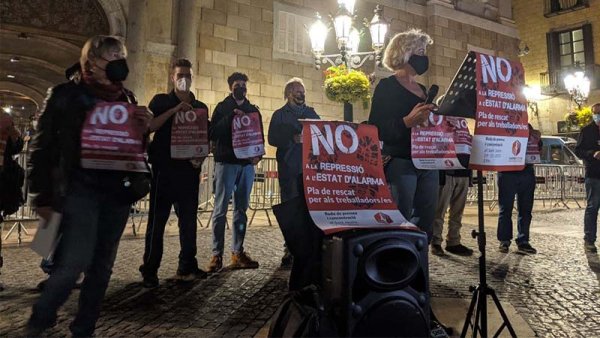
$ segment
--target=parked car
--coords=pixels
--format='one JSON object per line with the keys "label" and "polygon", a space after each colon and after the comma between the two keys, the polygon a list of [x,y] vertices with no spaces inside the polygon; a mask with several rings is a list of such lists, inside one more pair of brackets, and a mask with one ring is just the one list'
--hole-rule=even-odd
{"label": "parked car", "polygon": [[541,155],[541,163],[544,164],[569,165],[583,165],[583,161],[575,155],[574,150],[576,143],[575,139],[567,138],[567,139],[555,136],[542,136],[543,145]]}

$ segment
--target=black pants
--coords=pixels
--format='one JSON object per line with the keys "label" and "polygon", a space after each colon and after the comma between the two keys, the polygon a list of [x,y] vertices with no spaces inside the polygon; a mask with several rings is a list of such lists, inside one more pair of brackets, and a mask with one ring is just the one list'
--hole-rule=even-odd
{"label": "black pants", "polygon": [[199,185],[199,171],[190,167],[178,168],[169,167],[161,168],[155,167],[150,194],[150,207],[145,242],[144,262],[140,270],[145,275],[151,276],[157,274],[163,254],[163,239],[165,227],[170,215],[172,205],[177,212],[181,250],[179,256],[178,272],[184,274],[192,272],[199,267],[196,258],[197,249],[196,240]]}

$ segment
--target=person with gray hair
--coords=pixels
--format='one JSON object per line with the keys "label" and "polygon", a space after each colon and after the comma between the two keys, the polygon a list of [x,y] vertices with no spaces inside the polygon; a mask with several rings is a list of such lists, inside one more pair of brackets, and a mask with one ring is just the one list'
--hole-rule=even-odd
{"label": "person with gray hair", "polygon": [[411,157],[411,128],[425,124],[434,105],[425,103],[426,97],[426,88],[417,82],[417,76],[424,74],[430,65],[426,52],[427,46],[433,43],[430,36],[416,28],[394,35],[384,52],[384,66],[395,73],[391,76],[380,80],[374,91],[369,119],[369,123],[377,126],[380,138],[383,142],[382,155],[392,157],[385,168],[386,177],[394,200],[400,212],[411,222],[427,233],[430,242],[432,237],[432,227],[437,203],[438,179],[438,171],[417,169],[413,164]]}
{"label": "person with gray hair", "polygon": [[[319,119],[318,115],[312,107],[305,104],[305,89],[303,81],[298,78],[292,78],[286,84],[284,90],[284,97],[287,101],[285,105],[274,112],[269,126],[268,137],[269,144],[277,148],[276,157],[278,168],[278,177],[280,188],[281,202],[285,202],[299,195],[302,188],[302,150],[301,138],[302,126],[298,119]],[[282,266],[290,266],[293,259],[286,248],[282,262]]]}

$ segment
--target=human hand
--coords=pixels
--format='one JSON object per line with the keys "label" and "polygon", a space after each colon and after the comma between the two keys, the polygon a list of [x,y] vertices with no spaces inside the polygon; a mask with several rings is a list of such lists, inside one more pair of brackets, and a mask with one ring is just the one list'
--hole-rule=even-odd
{"label": "human hand", "polygon": [[257,165],[262,159],[262,157],[260,156],[256,157],[255,157],[251,159],[252,165]]}
{"label": "human hand", "polygon": [[234,114],[237,115],[242,115],[245,113],[241,110],[236,108],[234,110]]}
{"label": "human hand", "polygon": [[142,125],[142,126],[145,132],[149,129],[150,123],[153,117],[153,114],[149,111],[147,107],[143,106],[136,106],[135,110],[134,111],[134,118],[138,120]]}
{"label": "human hand", "polygon": [[193,110],[193,107],[189,103],[181,101],[178,105],[173,108],[172,109],[171,113],[172,115],[179,112]]}
{"label": "human hand", "polygon": [[407,116],[403,117],[403,120],[407,128],[411,128],[416,126],[425,124],[427,122],[430,112],[434,109],[435,105],[432,104],[418,103]]}

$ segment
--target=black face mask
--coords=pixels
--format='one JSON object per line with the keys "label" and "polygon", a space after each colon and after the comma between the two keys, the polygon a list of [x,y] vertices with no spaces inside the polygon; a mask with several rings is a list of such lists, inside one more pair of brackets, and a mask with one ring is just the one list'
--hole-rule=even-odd
{"label": "black face mask", "polygon": [[296,105],[303,105],[305,102],[305,95],[301,95],[294,96],[293,100]]}
{"label": "black face mask", "polygon": [[234,99],[239,100],[244,100],[246,95],[247,89],[248,88],[242,87],[237,87],[233,89],[233,95]]}
{"label": "black face mask", "polygon": [[414,54],[409,58],[408,63],[415,71],[418,75],[421,75],[427,71],[429,66],[429,60],[427,56],[423,55],[416,55]]}
{"label": "black face mask", "polygon": [[127,77],[129,72],[129,69],[127,64],[126,59],[119,59],[117,60],[109,61],[105,69],[106,75],[109,80],[114,83],[116,82],[120,82],[124,81]]}

